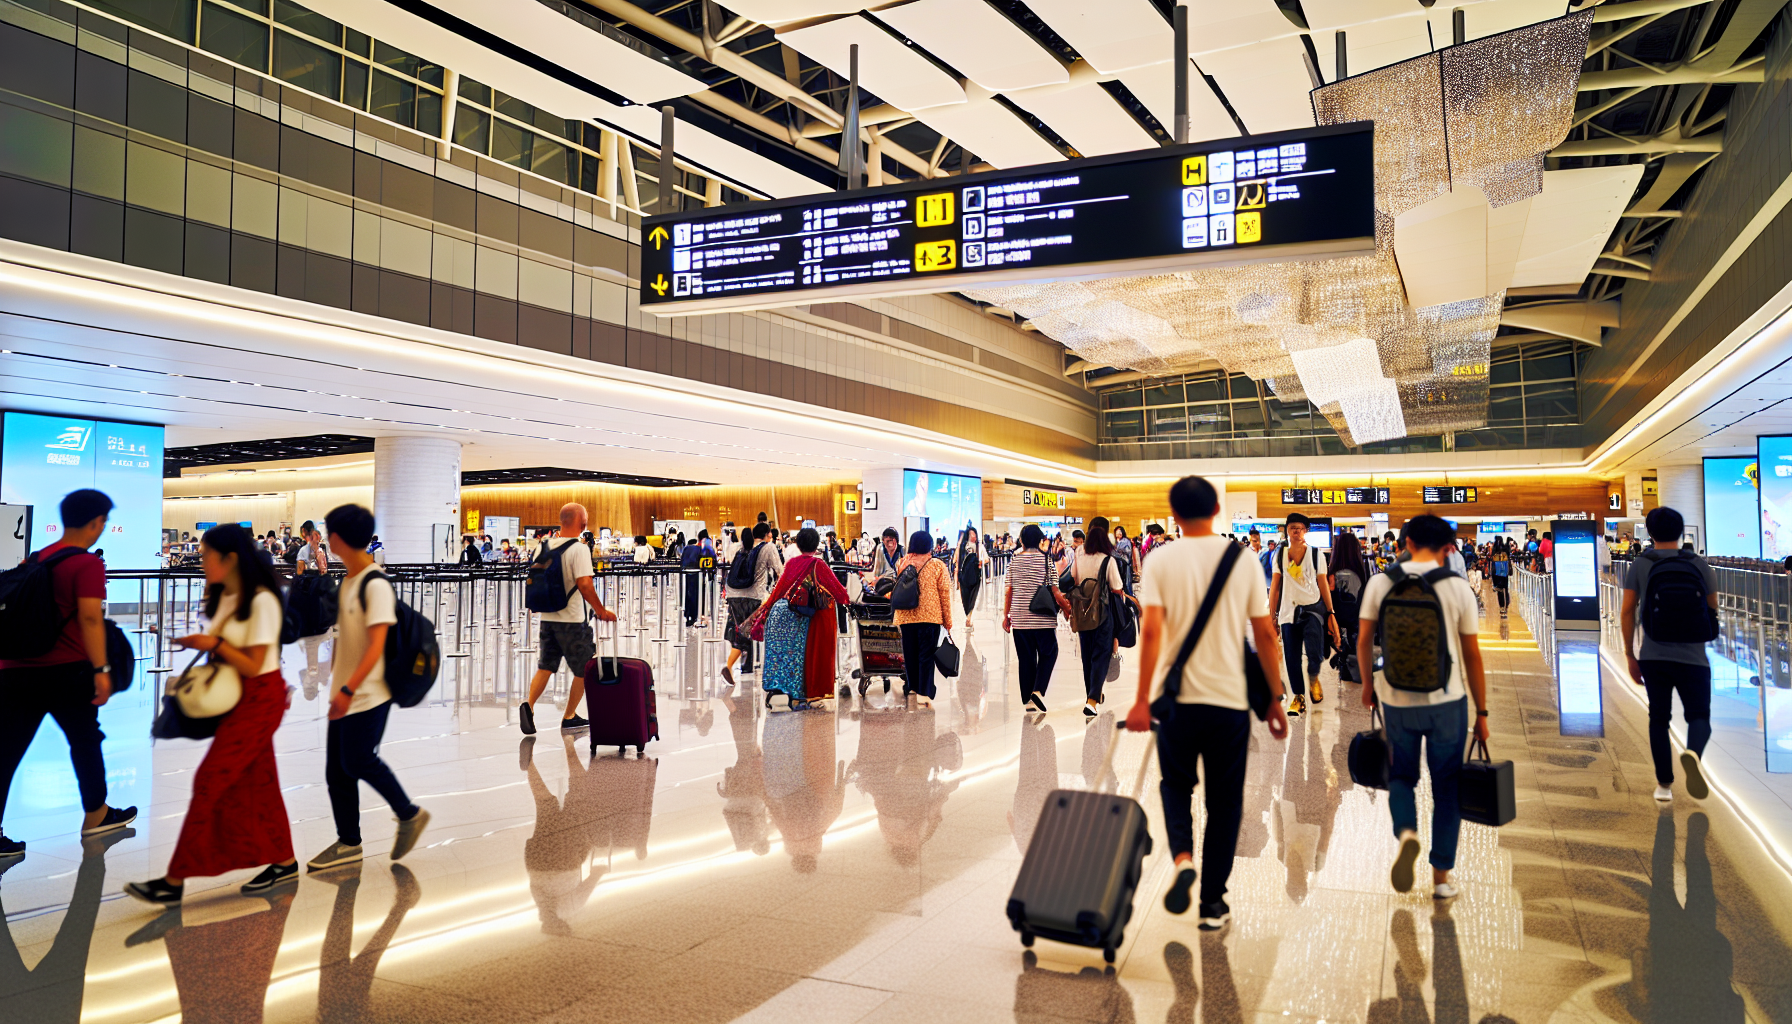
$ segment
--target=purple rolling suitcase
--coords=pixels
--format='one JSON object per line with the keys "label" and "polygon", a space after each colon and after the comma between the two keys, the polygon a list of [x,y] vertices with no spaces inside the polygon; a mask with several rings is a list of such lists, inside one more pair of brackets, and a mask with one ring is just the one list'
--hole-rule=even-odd
{"label": "purple rolling suitcase", "polygon": [[657,700],[652,669],[648,662],[640,659],[602,656],[600,639],[599,655],[587,664],[584,675],[586,704],[591,748],[594,752],[599,746],[616,745],[622,753],[627,746],[634,746],[638,755],[643,753],[647,742],[658,739]]}
{"label": "purple rolling suitcase", "polygon": [[[1107,793],[1057,789],[1047,795],[1005,911],[1025,946],[1031,946],[1037,936],[1103,950],[1105,960],[1111,963],[1124,938],[1144,860],[1152,848],[1144,807],[1135,799]],[[1117,733],[1110,742],[1097,780],[1108,776],[1120,737]],[[1148,745],[1135,790],[1143,784],[1153,748]]]}

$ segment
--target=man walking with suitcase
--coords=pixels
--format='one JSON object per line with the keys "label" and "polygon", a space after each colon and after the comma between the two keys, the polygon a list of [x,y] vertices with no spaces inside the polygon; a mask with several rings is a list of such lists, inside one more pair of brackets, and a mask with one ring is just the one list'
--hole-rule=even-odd
{"label": "man walking with suitcase", "polygon": [[[1199,928],[1216,931],[1230,919],[1225,897],[1238,841],[1251,726],[1245,657],[1257,658],[1270,693],[1266,720],[1272,737],[1285,740],[1289,726],[1281,704],[1282,690],[1275,623],[1261,576],[1241,563],[1243,549],[1213,531],[1220,500],[1211,482],[1189,475],[1170,487],[1169,502],[1183,538],[1146,561],[1140,590],[1144,616],[1139,645],[1139,693],[1125,725],[1132,731],[1147,731],[1158,718],[1160,787],[1167,834],[1178,873],[1163,903],[1171,914],[1186,913],[1196,873],[1193,862],[1193,790],[1198,781],[1197,760],[1205,767],[1206,828],[1202,848]],[[1244,646],[1247,627],[1255,640],[1255,654]]]}
{"label": "man walking with suitcase", "polygon": [[[580,540],[589,516],[585,508],[578,503],[568,503],[560,510],[560,526],[555,538],[544,539],[530,568],[531,588],[539,578],[549,582],[557,574],[561,581],[556,608],[537,611],[540,621],[538,669],[530,683],[528,698],[519,708],[519,721],[523,734],[535,734],[534,707],[563,658],[573,677],[561,722],[562,730],[583,727],[590,723],[575,713],[584,695],[584,671],[596,652],[593,629],[584,609],[571,599],[575,591],[600,621],[615,622],[616,616],[604,607],[593,586],[594,567],[590,551]],[[531,609],[536,607],[535,595],[528,595]]]}

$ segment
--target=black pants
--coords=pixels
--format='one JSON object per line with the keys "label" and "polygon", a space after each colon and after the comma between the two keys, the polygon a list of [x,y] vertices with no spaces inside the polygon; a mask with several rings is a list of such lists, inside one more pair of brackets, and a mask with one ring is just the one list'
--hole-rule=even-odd
{"label": "black pants", "polygon": [[52,716],[66,736],[84,810],[90,813],[105,806],[108,791],[102,749],[104,736],[99,727],[98,708],[92,704],[94,689],[92,666],[85,659],[64,664],[45,667],[7,669],[0,673],[0,691],[5,694],[10,707],[0,718],[0,818],[3,818],[7,794],[14,776],[34,738],[43,717]]}
{"label": "black pants", "polygon": [[960,591],[965,615],[967,622],[974,607],[979,594],[982,583],[980,575],[960,576]]}
{"label": "black pants", "polygon": [[1078,633],[1086,697],[1098,701],[1102,696],[1110,664],[1114,651],[1114,621],[1110,614],[1105,618],[1102,626]]}
{"label": "black pants", "polygon": [[391,706],[389,702],[369,710],[351,714],[328,722],[326,745],[326,781],[339,841],[346,845],[361,844],[359,782],[364,780],[385,798],[400,819],[409,819],[417,810],[390,769],[377,755]]}
{"label": "black pants", "polygon": [[1687,727],[1687,748],[1702,756],[1712,732],[1710,721],[1711,675],[1709,667],[1659,660],[1646,660],[1641,662],[1644,685],[1648,698],[1650,747],[1658,785],[1669,786],[1674,781],[1673,758],[1669,729],[1672,713],[1674,693],[1678,693]]}
{"label": "black pants", "polygon": [[934,652],[939,645],[941,624],[919,622],[900,625],[903,649],[905,686],[908,693],[933,699],[936,693],[934,680],[935,672]]}
{"label": "black pants", "polygon": [[[1292,693],[1303,697],[1306,692],[1306,680],[1310,677],[1317,677],[1323,662],[1325,635],[1325,616],[1321,613],[1313,613],[1297,608],[1293,622],[1280,624],[1281,639],[1287,676]],[[1307,656],[1307,671],[1304,675],[1301,670],[1301,654],[1303,646]]]}
{"label": "black pants", "polygon": [[699,574],[694,572],[687,572],[684,579],[684,620],[687,627],[694,626],[698,618],[700,607],[700,583]]}
{"label": "black pants", "polygon": [[1161,774],[1160,795],[1172,858],[1193,851],[1193,791],[1198,782],[1197,759],[1204,763],[1207,775],[1204,794],[1207,816],[1200,867],[1200,902],[1211,903],[1223,899],[1232,868],[1241,824],[1247,753],[1251,729],[1248,712],[1200,704],[1179,704],[1174,714],[1160,727],[1158,753]]}
{"label": "black pants", "polygon": [[1055,628],[1012,629],[1019,675],[1019,685],[1023,701],[1035,692],[1042,695],[1046,692],[1059,652],[1058,642]]}
{"label": "black pants", "polygon": [[1509,577],[1492,576],[1491,579],[1496,591],[1499,606],[1502,610],[1508,607],[1510,599],[1508,584]]}

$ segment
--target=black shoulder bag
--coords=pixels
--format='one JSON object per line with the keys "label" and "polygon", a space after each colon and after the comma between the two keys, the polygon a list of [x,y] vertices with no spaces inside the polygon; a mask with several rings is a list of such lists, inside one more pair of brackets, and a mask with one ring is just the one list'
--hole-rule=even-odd
{"label": "black shoulder bag", "polygon": [[[1166,677],[1165,693],[1152,705],[1152,717],[1161,723],[1170,721],[1176,710],[1185,668],[1210,618],[1242,548],[1235,544],[1228,544],[1193,623]],[[1244,651],[1244,667],[1248,703],[1253,713],[1259,720],[1266,720],[1271,698],[1260,662],[1247,644]]]}

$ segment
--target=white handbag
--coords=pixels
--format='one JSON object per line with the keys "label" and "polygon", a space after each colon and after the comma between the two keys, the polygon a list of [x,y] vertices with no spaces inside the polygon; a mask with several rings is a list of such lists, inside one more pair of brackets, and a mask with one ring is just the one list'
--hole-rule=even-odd
{"label": "white handbag", "polygon": [[242,683],[239,672],[226,662],[200,662],[203,652],[178,676],[170,682],[168,692],[174,696],[182,714],[189,719],[205,719],[219,717],[233,710],[242,697]]}

